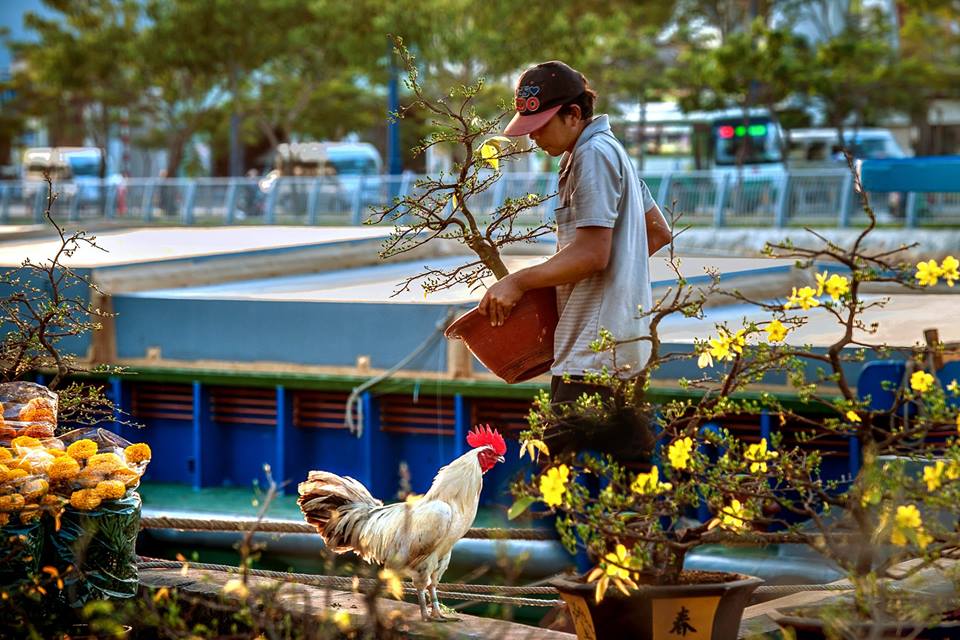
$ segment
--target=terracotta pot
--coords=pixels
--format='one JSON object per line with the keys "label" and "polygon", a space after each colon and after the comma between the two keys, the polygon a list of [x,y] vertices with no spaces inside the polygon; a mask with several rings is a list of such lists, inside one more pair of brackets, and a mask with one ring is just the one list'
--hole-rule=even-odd
{"label": "terracotta pot", "polygon": [[[853,623],[853,632],[859,637],[874,637],[884,640],[915,638],[919,640],[948,640],[960,638],[960,621],[952,620],[945,620],[930,628],[924,628],[914,623],[906,622],[900,623],[890,622],[882,624],[879,632],[873,629],[874,623],[867,622]],[[769,617],[784,630],[792,630],[796,640],[823,640],[828,638],[824,621],[816,617],[816,607],[799,610],[775,610],[768,613]]]}
{"label": "terracotta pot", "polygon": [[627,597],[612,586],[599,604],[595,602],[595,585],[558,578],[551,581],[567,604],[568,614],[573,618],[578,640],[621,640],[625,638],[636,640],[664,640],[678,638],[689,640],[736,640],[742,615],[752,593],[762,581],[758,578],[737,574],[730,574],[731,580],[724,582],[672,585],[644,585]]}
{"label": "terracotta pot", "polygon": [[554,334],[558,320],[558,315],[555,289],[552,287],[527,291],[514,308],[503,325],[498,327],[491,326],[489,318],[482,315],[474,308],[453,322],[445,331],[446,338],[461,338],[472,353],[489,369],[508,383],[524,381],[549,371],[553,363]]}

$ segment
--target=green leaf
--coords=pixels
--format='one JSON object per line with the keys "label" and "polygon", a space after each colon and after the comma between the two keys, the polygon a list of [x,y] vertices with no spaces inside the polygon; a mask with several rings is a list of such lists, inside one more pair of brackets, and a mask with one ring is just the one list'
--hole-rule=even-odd
{"label": "green leaf", "polygon": [[534,497],[528,496],[523,496],[513,503],[508,511],[508,519],[513,520],[525,512],[536,500]]}

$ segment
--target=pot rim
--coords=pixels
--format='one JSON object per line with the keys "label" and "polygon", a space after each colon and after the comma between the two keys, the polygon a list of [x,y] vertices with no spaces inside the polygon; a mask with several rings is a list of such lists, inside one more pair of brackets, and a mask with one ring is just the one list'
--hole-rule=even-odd
{"label": "pot rim", "polygon": [[[718,572],[726,575],[737,576],[737,579],[721,582],[716,582],[681,584],[664,584],[660,585],[648,584],[638,584],[639,589],[633,593],[644,594],[649,594],[662,597],[667,597],[679,595],[704,594],[730,591],[734,589],[745,588],[754,589],[765,581],[761,578],[733,572]],[[559,575],[548,582],[559,591],[573,593],[579,595],[586,593],[592,596],[595,591],[595,583],[588,583],[578,582]]]}

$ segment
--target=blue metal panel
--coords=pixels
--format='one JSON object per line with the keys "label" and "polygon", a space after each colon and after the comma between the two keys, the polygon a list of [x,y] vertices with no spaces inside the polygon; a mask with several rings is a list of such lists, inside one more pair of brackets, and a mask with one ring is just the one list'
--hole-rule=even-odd
{"label": "blue metal panel", "polygon": [[210,409],[209,392],[198,380],[193,382],[193,456],[194,464],[193,485],[195,489],[218,485],[223,477],[224,467],[223,456],[216,432],[216,425],[212,422]]}
{"label": "blue metal panel", "polygon": [[301,444],[296,448],[288,448],[286,452],[287,474],[285,478],[291,480],[291,485],[294,492],[297,483],[305,480],[310,470],[323,470],[342,475],[348,475],[362,481],[361,469],[364,463],[364,441],[345,429],[295,428],[297,441]]}
{"label": "blue metal panel", "polygon": [[300,449],[301,443],[299,442],[297,430],[293,427],[292,397],[282,385],[276,385],[276,430],[274,460],[272,474],[274,481],[283,486],[280,490],[284,493],[296,493],[296,484],[304,478],[295,478],[290,475],[291,459],[294,453]]}
{"label": "blue metal panel", "polygon": [[954,395],[945,389],[954,381],[960,381],[960,361],[952,361],[944,364],[937,374],[939,379],[945,390],[947,402],[951,406],[956,407],[960,406],[960,397]]}
{"label": "blue metal panel", "polygon": [[455,431],[453,445],[453,457],[458,457],[467,451],[466,437],[471,427],[471,412],[470,401],[459,394],[455,394],[454,399]]}
{"label": "blue metal panel", "polygon": [[363,415],[361,441],[361,465],[358,479],[372,491],[374,476],[373,469],[375,462],[375,454],[379,452],[375,449],[374,439],[380,428],[378,405],[370,391],[362,393],[361,400],[361,406]]}
{"label": "blue metal panel", "polygon": [[884,360],[866,363],[862,369],[857,384],[857,395],[862,400],[870,399],[869,408],[874,411],[887,411],[893,407],[897,391],[902,382],[905,372],[905,365],[903,361]]}
{"label": "blue metal panel", "polygon": [[[159,346],[166,358],[187,360],[274,361],[313,365],[354,366],[358,355],[370,355],[372,367],[386,368],[394,365],[423,343],[434,332],[439,321],[446,316],[447,306],[381,303],[291,302],[267,301],[253,303],[239,300],[154,299],[134,296],[116,296],[115,301],[118,358],[143,357],[148,347]],[[442,340],[410,365],[425,370],[446,371],[446,350]],[[255,341],[250,336],[263,336]]]}
{"label": "blue metal panel", "polygon": [[897,159],[870,159],[863,162],[861,170],[861,180],[867,191],[880,192],[922,192],[953,193],[960,192],[960,156],[929,156]]}
{"label": "blue metal panel", "polygon": [[216,430],[219,435],[218,441],[213,443],[214,453],[205,455],[205,460],[209,461],[212,456],[219,456],[220,476],[212,482],[229,486],[251,487],[255,480],[264,486],[265,478],[263,467],[268,464],[274,464],[276,448],[276,428],[266,425],[252,424],[217,425]]}
{"label": "blue metal panel", "polygon": [[136,430],[134,440],[140,442],[146,442],[151,448],[153,456],[144,476],[145,481],[191,484],[196,487],[197,469],[197,457],[191,444],[194,434],[193,422],[164,419],[145,421],[143,429]]}

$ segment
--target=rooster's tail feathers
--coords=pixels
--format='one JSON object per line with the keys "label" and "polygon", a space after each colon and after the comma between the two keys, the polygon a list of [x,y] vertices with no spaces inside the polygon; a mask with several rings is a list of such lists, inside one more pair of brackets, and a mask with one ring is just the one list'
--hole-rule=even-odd
{"label": "rooster's tail feathers", "polygon": [[356,543],[355,536],[358,527],[365,522],[372,509],[381,506],[382,502],[373,497],[363,484],[354,479],[323,471],[311,471],[306,481],[298,485],[298,504],[307,522],[315,526],[329,549],[338,553],[354,549]]}

